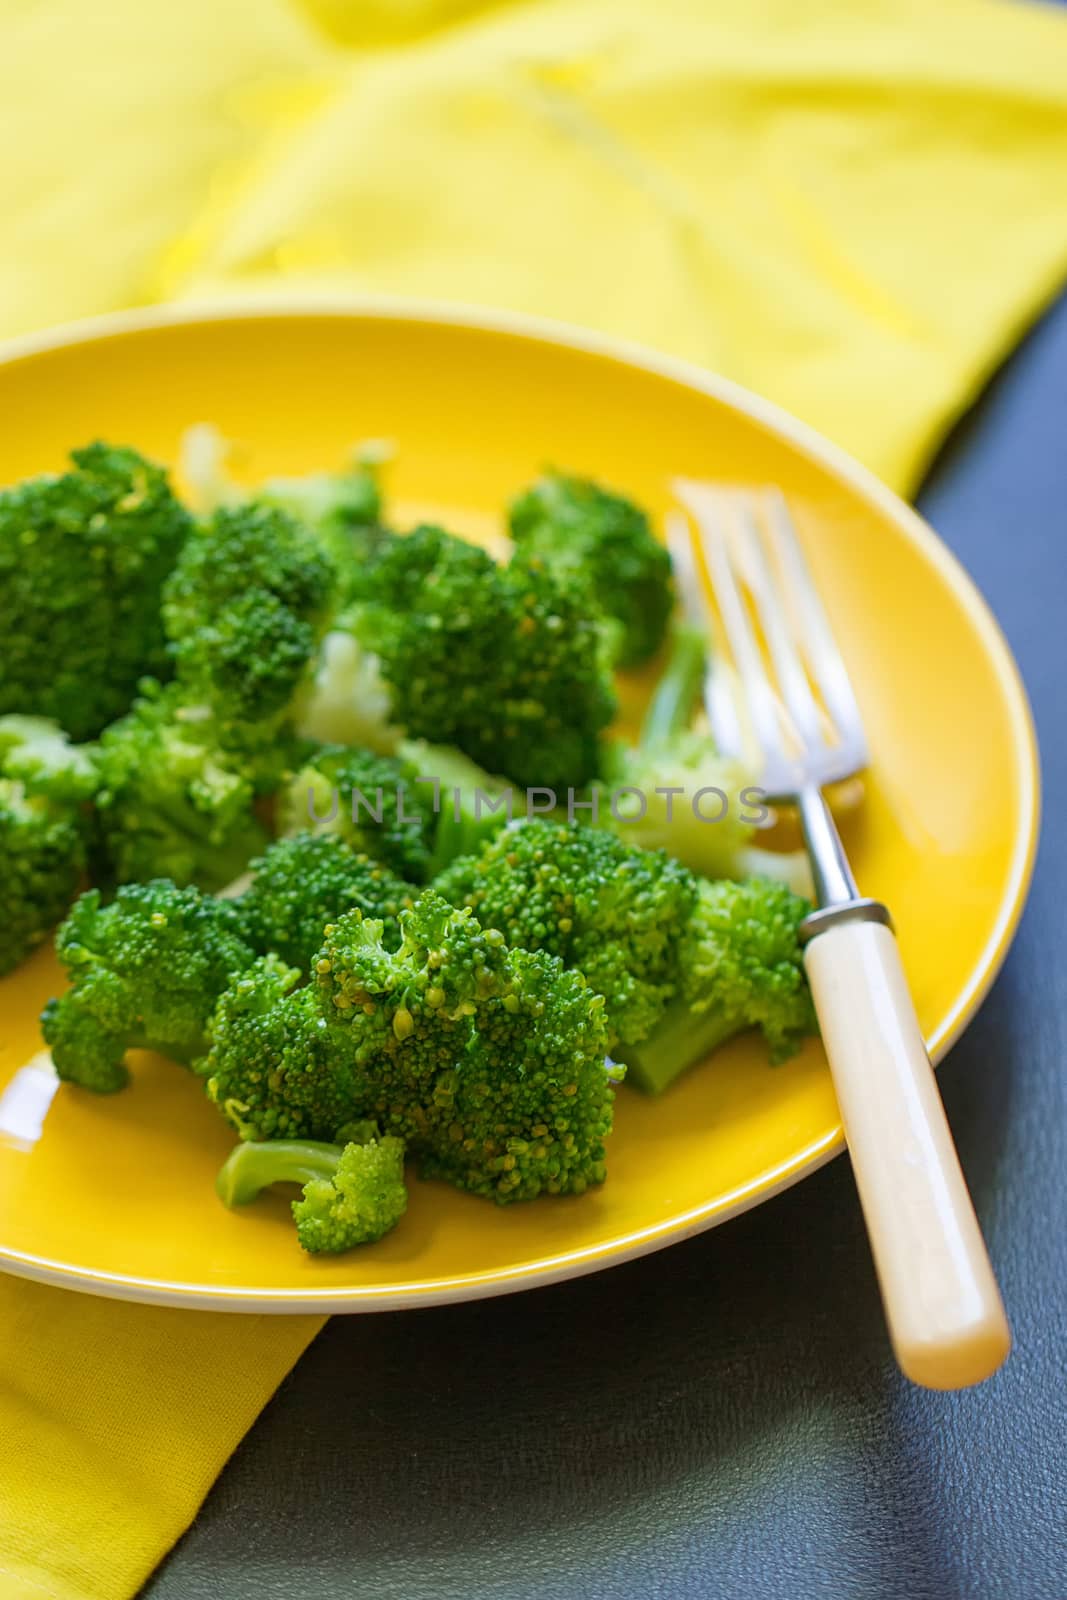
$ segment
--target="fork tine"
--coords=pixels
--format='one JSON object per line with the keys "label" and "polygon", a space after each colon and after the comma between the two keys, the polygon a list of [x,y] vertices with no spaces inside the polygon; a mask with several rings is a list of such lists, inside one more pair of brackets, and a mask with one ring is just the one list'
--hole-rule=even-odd
{"label": "fork tine", "polygon": [[776,792],[790,787],[783,776],[792,765],[782,737],[777,701],[736,580],[730,556],[728,530],[722,517],[720,496],[707,486],[688,480],[675,480],[674,491],[693,518],[745,699],[766,765],[763,776],[765,787]]}
{"label": "fork tine", "polygon": [[772,488],[765,491],[764,504],[788,590],[796,609],[800,645],[829,712],[842,739],[847,740],[854,754],[856,768],[867,765],[867,750],[861,715],[847,671],[804,555],[786,499],[780,490]]}
{"label": "fork tine", "polygon": [[807,757],[819,758],[827,752],[819,709],[798,650],[777,579],[769,563],[763,533],[756,517],[753,503],[745,494],[737,493],[730,496],[736,546],[743,575],[755,603],[757,614],[768,645],[786,710],[806,748]]}
{"label": "fork tine", "polygon": [[687,623],[705,633],[709,640],[703,699],[712,737],[721,754],[739,757],[744,753],[745,742],[737,697],[731,688],[723,661],[714,648],[712,615],[694,556],[690,523],[681,512],[671,511],[666,520],[667,543],[671,555],[676,587],[681,599],[683,615]]}

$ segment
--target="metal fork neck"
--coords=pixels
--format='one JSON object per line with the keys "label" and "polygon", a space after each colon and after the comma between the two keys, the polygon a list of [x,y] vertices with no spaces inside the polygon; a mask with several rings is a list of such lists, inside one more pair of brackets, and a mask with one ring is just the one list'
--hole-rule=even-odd
{"label": "metal fork neck", "polygon": [[813,785],[799,790],[796,798],[803,833],[811,861],[818,909],[801,924],[801,938],[804,943],[839,922],[856,920],[875,921],[892,926],[887,908],[880,902],[860,895],[830,810],[820,790]]}

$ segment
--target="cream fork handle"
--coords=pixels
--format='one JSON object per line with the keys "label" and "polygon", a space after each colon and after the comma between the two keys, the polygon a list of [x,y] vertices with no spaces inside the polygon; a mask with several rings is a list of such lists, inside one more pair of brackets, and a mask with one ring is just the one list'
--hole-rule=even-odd
{"label": "cream fork handle", "polygon": [[1006,1358],[1011,1342],[1010,1330],[914,1010],[895,937],[883,922],[845,920],[828,926],[809,939],[804,958],[837,1095],[896,1357],[904,1374],[918,1384],[941,1390],[964,1388],[990,1376]]}

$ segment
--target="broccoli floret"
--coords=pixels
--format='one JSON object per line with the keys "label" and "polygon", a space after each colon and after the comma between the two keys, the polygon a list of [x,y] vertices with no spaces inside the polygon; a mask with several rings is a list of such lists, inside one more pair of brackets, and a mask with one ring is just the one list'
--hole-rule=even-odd
{"label": "broccoli floret", "polygon": [[646,514],[630,501],[590,481],[550,472],[514,501],[510,510],[510,532],[519,550],[544,557],[554,568],[572,573],[585,582],[591,603],[612,621],[613,657],[623,668],[639,664],[654,654],[662,642],[673,605],[670,556],[654,536]]}
{"label": "broccoli floret", "polygon": [[512,819],[515,797],[512,787],[506,780],[488,773],[455,748],[411,740],[401,744],[399,753],[422,784],[418,790],[420,809],[432,808],[434,815],[431,852],[426,874],[431,881],[458,857],[475,854]]}
{"label": "broccoli floret", "polygon": [[241,940],[235,907],[164,879],[120,888],[111,904],[102,905],[98,889],[89,890],[79,898],[57,934],[56,951],[67,970],[73,987],[63,996],[49,1001],[42,1016],[42,1030],[60,1078],[100,1092],[120,1090],[129,1078],[123,1059],[129,1048],[152,1049],[186,1065],[206,1049],[206,1026],[219,993],[255,959],[252,949]]}
{"label": "broccoli floret", "polygon": [[309,1141],[283,1141],[238,1144],[220,1171],[216,1186],[221,1199],[229,1206],[249,1203],[265,1188],[277,1183],[301,1183],[304,1195],[292,1207],[299,1242],[310,1254],[337,1253],[380,1239],[395,1227],[406,1211],[407,1193],[404,1181],[404,1145],[398,1138],[376,1138],[341,1145]]}
{"label": "broccoli floret", "polygon": [[359,1039],[325,1016],[315,987],[297,988],[302,974],[271,954],[257,960],[221,994],[210,1024],[211,1048],[194,1068],[205,1079],[208,1096],[245,1140],[303,1139],[336,1140],[347,1126],[362,1116],[371,1089],[361,1063],[359,1045],[374,1041]]}
{"label": "broccoli floret", "polygon": [[[267,834],[252,810],[257,789],[270,787],[248,753],[224,749],[219,726],[207,707],[186,704],[179,684],[165,687],[146,679],[139,699],[129,714],[103,732],[97,757],[100,785],[96,799],[98,827],[106,872],[120,883],[165,875],[181,885],[193,882],[213,891],[233,882],[267,843]],[[278,758],[281,746],[266,747],[262,758],[266,765]]]}
{"label": "broccoli floret", "polygon": [[358,452],[346,471],[267,480],[257,492],[256,498],[277,506],[312,530],[330,553],[338,574],[338,594],[341,605],[351,601],[357,596],[368,568],[397,536],[382,525],[382,499],[379,473],[380,457],[367,447]]}
{"label": "broccoli floret", "polygon": [[805,851],[779,852],[753,844],[764,797],[751,767],[744,760],[720,756],[709,736],[689,727],[707,670],[706,632],[681,621],[673,628],[670,656],[648,707],[636,748],[614,743],[604,755],[605,782],[598,814],[599,825],[613,829],[629,844],[647,849],[662,849],[702,876],[740,878],[756,875],[778,879],[803,896],[812,894],[810,865]]}
{"label": "broccoli floret", "polygon": [[602,998],[551,955],[508,950],[498,929],[482,929],[468,911],[455,910],[430,890],[401,919],[403,942],[398,952],[384,950],[379,927],[352,914],[330,929],[316,971],[321,993],[357,1039],[369,1036],[365,1053],[373,1096],[361,1109],[387,1131],[402,1136],[424,1173],[501,1202],[549,1193],[578,1193],[603,1178],[603,1141],[610,1129],[613,1086],[620,1073],[605,1062],[607,1032]]}
{"label": "broccoli floret", "polygon": [[769,1047],[772,1061],[786,1059],[817,1026],[803,967],[798,929],[811,906],[781,883],[756,878],[743,882],[701,882],[697,902],[687,925],[679,959],[679,994],[651,1034],[625,1052],[629,1081],[649,1093],[661,1093],[686,1068],[707,1056],[726,1039],[747,1028],[759,1027]]}
{"label": "broccoli floret", "polygon": [[251,863],[255,875],[249,890],[235,902],[245,938],[262,955],[274,950],[284,963],[306,971],[323,942],[323,927],[350,909],[357,906],[365,915],[382,921],[386,942],[399,942],[398,912],[412,903],[412,890],[381,862],[354,851],[337,835],[303,832],[273,843],[264,855]]}
{"label": "broccoli floret", "polygon": [[323,665],[301,723],[304,732],[320,735],[327,727],[345,742],[393,748],[401,734],[454,746],[487,770],[506,774],[521,784],[562,790],[589,781],[599,769],[601,734],[614,715],[615,699],[599,621],[591,615],[583,585],[566,575],[554,575],[540,558],[519,557],[502,569],[483,551],[434,527],[422,527],[387,547],[370,566],[358,600],[336,624],[359,648],[346,650],[328,640]]}
{"label": "broccoli floret", "polygon": [[606,1061],[607,1029],[603,997],[592,990],[579,973],[567,971],[557,958],[542,952],[509,951],[501,966],[501,989],[478,1010],[469,1045],[452,1070],[438,1076],[433,1100],[444,1112],[445,1128],[421,1147],[420,1172],[502,1203],[549,1194],[581,1193],[605,1179],[605,1141],[612,1128],[614,1088],[624,1070]]}
{"label": "broccoli floret", "polygon": [[161,589],[182,548],[192,522],[174,496],[163,471],[133,450],[96,443],[73,453],[74,471],[30,480],[0,494],[0,709],[55,719],[74,739],[91,738],[128,707],[142,673],[164,673],[167,662],[160,612]]}
{"label": "broccoli floret", "polygon": [[373,856],[406,880],[418,883],[428,875],[434,826],[432,793],[415,789],[416,769],[403,758],[378,755],[368,750],[329,745],[317,748],[289,782],[279,800],[278,821],[282,833],[308,830],[337,833],[353,850]]}
{"label": "broccoli floret", "polygon": [[0,772],[4,777],[21,783],[26,795],[43,796],[63,804],[74,805],[91,800],[98,786],[99,776],[95,762],[95,746],[72,744],[61,728],[51,719],[12,714],[0,717]]}
{"label": "broccoli floret", "polygon": [[46,937],[63,916],[79,888],[85,866],[85,830],[82,821],[69,805],[57,803],[42,795],[27,795],[23,783],[0,777],[0,903],[4,912],[0,935],[0,976],[14,969]]}
{"label": "broccoli floret", "polygon": [[663,853],[631,849],[611,833],[579,825],[534,819],[499,833],[479,856],[460,859],[435,880],[435,890],[452,903],[470,907],[484,927],[499,928],[509,945],[550,952],[581,971],[592,988],[606,998],[612,1042],[642,1039],[656,1024],[676,991],[678,953],[682,932],[696,899],[696,883],[689,871]]}
{"label": "broccoli floret", "polygon": [[221,508],[191,535],[164,589],[163,615],[178,677],[189,700],[210,706],[222,725],[239,730],[286,715],[299,685],[309,673],[335,585],[334,565],[314,535],[278,508],[249,501],[239,506]]}

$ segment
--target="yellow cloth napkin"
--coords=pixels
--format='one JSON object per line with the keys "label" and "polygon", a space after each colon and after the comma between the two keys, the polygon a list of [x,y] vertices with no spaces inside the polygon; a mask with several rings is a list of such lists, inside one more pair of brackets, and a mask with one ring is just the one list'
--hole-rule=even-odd
{"label": "yellow cloth napkin", "polygon": [[[1051,9],[978,0],[656,0],[542,0],[493,5],[468,0],[286,0],[0,0],[0,97],[6,158],[0,170],[0,334],[159,298],[317,290],[413,294],[533,310],[623,333],[708,364],[779,400],[859,454],[899,488],[911,488],[936,441],[1067,271],[1067,18]],[[223,1461],[318,1325],[311,1319],[246,1319],[101,1302],[8,1279],[0,1284],[0,1598],[80,1600],[127,1596],[182,1530]]]}

